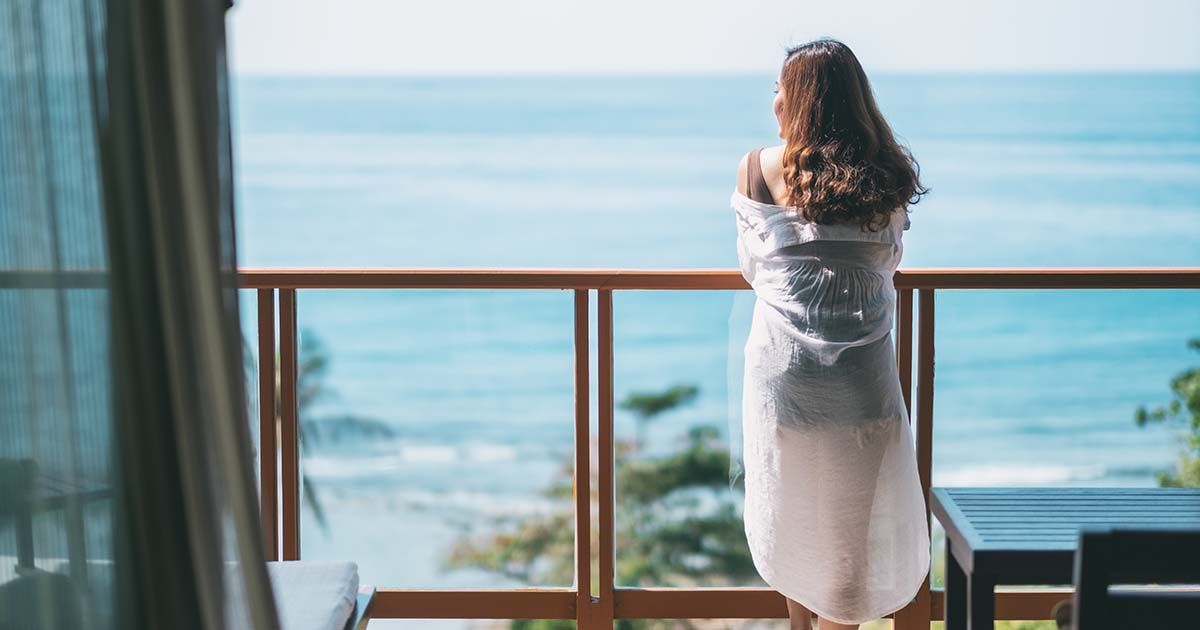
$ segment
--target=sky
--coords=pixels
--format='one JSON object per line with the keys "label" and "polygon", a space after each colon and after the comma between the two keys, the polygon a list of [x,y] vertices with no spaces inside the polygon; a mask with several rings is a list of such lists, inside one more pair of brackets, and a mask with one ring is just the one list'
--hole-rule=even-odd
{"label": "sky", "polygon": [[229,40],[233,72],[246,75],[462,75],[724,73],[776,71],[786,46],[822,36],[835,36],[851,46],[868,70],[907,72],[986,72],[1200,70],[1200,0],[828,0],[824,2],[797,0],[427,0],[238,0],[231,13]]}

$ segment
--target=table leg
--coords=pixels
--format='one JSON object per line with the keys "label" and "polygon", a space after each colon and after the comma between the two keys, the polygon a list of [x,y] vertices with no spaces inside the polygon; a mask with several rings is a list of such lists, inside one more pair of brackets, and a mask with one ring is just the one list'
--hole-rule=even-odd
{"label": "table leg", "polygon": [[32,513],[28,505],[23,505],[17,512],[14,524],[17,550],[17,571],[20,575],[23,570],[32,570],[35,565]]}
{"label": "table leg", "polygon": [[944,624],[945,630],[967,630],[967,583],[965,574],[961,566],[953,554],[951,543],[947,536],[945,547],[945,555],[946,569],[944,595]]}
{"label": "table leg", "polygon": [[87,567],[86,530],[84,521],[83,508],[78,497],[69,497],[65,506],[66,527],[67,533],[69,566],[72,575],[82,587],[87,584]]}
{"label": "table leg", "polygon": [[968,630],[990,630],[994,629],[995,580],[993,576],[976,573],[966,577],[967,583],[967,602]]}

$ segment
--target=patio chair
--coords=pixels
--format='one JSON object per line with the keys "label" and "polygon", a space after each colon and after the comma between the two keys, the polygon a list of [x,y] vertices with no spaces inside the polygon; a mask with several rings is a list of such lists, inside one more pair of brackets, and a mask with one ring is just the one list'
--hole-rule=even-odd
{"label": "patio chair", "polygon": [[369,607],[375,591],[370,587],[360,587],[357,566],[351,562],[283,561],[266,563],[278,608],[281,630],[364,630],[369,619]]}
{"label": "patio chair", "polygon": [[1144,529],[1086,529],[1080,532],[1074,567],[1074,630],[1097,630],[1141,628],[1200,628],[1200,591],[1156,588],[1109,588],[1115,585],[1163,585],[1200,584],[1200,528]]}

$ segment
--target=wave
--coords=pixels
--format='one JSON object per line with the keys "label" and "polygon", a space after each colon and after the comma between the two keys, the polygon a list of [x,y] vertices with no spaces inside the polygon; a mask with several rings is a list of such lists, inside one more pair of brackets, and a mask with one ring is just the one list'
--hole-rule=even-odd
{"label": "wave", "polygon": [[1127,483],[1153,479],[1153,471],[1147,468],[1117,468],[1100,465],[1030,464],[988,464],[944,467],[933,474],[933,486],[1015,486],[1038,485],[1072,485],[1114,481],[1120,479]]}
{"label": "wave", "polygon": [[526,455],[525,449],[512,445],[481,442],[476,441],[459,444],[395,442],[385,451],[369,451],[362,454],[344,453],[324,453],[304,457],[302,464],[306,476],[318,480],[378,479],[391,473],[411,469],[414,465],[447,466],[463,463],[479,464],[512,462]]}
{"label": "wave", "polygon": [[419,487],[408,487],[402,484],[381,486],[360,486],[352,488],[342,488],[320,493],[322,503],[328,512],[344,515],[353,515],[356,520],[370,520],[380,517],[387,519],[414,519],[419,512],[466,523],[476,517],[501,519],[539,514],[567,513],[573,508],[570,497],[549,497],[534,493],[515,491],[497,491],[493,489],[458,489],[450,490]]}

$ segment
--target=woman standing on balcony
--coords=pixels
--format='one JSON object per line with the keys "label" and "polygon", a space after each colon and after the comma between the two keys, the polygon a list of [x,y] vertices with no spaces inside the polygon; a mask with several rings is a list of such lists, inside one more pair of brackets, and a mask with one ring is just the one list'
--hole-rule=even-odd
{"label": "woman standing on balcony", "polygon": [[897,142],[877,106],[863,69],[849,48],[836,40],[819,40],[789,50],[777,81],[774,108],[784,145],[753,150],[740,161],[732,204],[737,217],[739,266],[757,296],[750,334],[745,349],[743,412],[746,534],[756,568],[766,583],[787,597],[792,629],[807,630],[815,613],[821,630],[851,628],[903,608],[914,598],[929,569],[928,528],[907,412],[902,397],[892,336],[895,293],[892,278],[902,256],[902,234],[909,226],[907,207],[925,194],[913,156]]}

